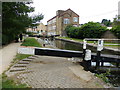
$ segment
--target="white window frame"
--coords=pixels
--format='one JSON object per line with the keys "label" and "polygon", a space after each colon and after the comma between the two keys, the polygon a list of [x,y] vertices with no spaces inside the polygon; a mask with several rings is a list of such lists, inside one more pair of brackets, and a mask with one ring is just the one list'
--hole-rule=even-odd
{"label": "white window frame", "polygon": [[73,22],[78,22],[78,17],[73,17]]}
{"label": "white window frame", "polygon": [[56,28],[56,26],[53,26],[53,30],[57,29]]}
{"label": "white window frame", "polygon": [[64,24],[69,24],[70,23],[70,19],[68,18],[64,18]]}

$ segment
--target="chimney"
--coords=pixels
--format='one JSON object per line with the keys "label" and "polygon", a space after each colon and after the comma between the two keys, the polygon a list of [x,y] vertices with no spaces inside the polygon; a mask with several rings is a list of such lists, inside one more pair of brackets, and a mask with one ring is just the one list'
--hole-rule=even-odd
{"label": "chimney", "polygon": [[58,10],[56,13],[56,15],[59,15],[65,11],[63,10]]}

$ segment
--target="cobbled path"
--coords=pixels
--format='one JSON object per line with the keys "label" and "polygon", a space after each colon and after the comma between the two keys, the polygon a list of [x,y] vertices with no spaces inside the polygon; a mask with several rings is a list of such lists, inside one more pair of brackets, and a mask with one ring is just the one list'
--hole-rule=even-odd
{"label": "cobbled path", "polygon": [[17,74],[17,78],[21,80],[22,83],[27,83],[30,87],[35,88],[91,88],[102,87],[99,85],[97,85],[99,82],[93,79],[92,81],[87,82],[81,79],[74,74],[69,68],[69,67],[78,65],[80,64],[73,63],[70,61],[68,61],[68,58],[55,57],[45,56],[39,56],[39,58],[33,59],[26,68],[27,68],[28,72],[29,71],[31,72],[22,73],[18,75]]}

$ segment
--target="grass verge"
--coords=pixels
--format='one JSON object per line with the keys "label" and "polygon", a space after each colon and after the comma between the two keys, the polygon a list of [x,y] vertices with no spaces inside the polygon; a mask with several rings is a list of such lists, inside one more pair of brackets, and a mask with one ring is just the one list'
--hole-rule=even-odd
{"label": "grass verge", "polygon": [[23,54],[17,54],[15,58],[14,58],[12,62],[13,64],[20,60],[21,60],[30,56],[31,56],[33,55]]}
{"label": "grass verge", "polygon": [[[6,74],[5,76],[5,71],[2,75],[2,85],[1,85],[3,89],[3,90],[7,88],[12,88],[10,89],[15,88],[30,88],[26,86],[28,85],[25,84],[22,84],[17,82],[9,77],[8,78]],[[15,58],[13,59],[12,63],[9,68],[20,60],[21,60],[30,56],[32,55],[21,54],[17,54]]]}
{"label": "grass verge", "polygon": [[38,47],[42,47],[40,43],[34,38],[26,38],[22,44],[20,45],[23,46],[31,46]]}
{"label": "grass verge", "polygon": [[4,74],[2,74],[2,90],[9,88],[9,89],[16,88],[27,88],[27,85],[25,84],[19,84],[12,79],[8,77]]}
{"label": "grass verge", "polygon": [[[30,88],[25,84],[21,84],[19,81],[19,83],[15,80],[10,77],[7,77],[7,75],[5,75],[5,71],[2,75],[0,75],[2,79],[2,85],[0,84],[2,86],[3,90],[7,88],[11,89],[14,88]],[[23,46],[29,46],[40,47],[42,46],[38,43],[36,39],[32,38],[28,38],[20,45]],[[8,69],[13,65],[18,62],[18,61],[28,57],[32,55],[21,54],[17,54],[15,58],[13,59],[12,63],[9,67]]]}

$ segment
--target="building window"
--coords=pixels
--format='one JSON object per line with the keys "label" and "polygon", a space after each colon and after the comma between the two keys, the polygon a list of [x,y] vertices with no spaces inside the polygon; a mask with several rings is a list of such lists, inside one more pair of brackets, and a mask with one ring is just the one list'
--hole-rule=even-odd
{"label": "building window", "polygon": [[73,17],[73,22],[78,22],[78,17]]}
{"label": "building window", "polygon": [[56,26],[53,26],[53,30],[57,29],[56,28]]}
{"label": "building window", "polygon": [[65,18],[64,20],[64,24],[69,24],[70,22],[68,18]]}

